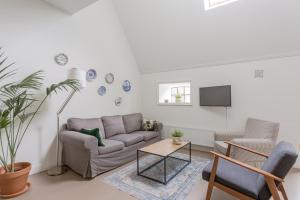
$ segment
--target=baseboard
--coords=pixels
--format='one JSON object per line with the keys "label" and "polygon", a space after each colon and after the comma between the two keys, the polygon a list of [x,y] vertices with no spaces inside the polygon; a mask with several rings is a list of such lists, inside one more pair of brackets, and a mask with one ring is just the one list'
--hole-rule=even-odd
{"label": "baseboard", "polygon": [[41,164],[36,164],[32,165],[31,172],[30,170],[30,175],[36,174],[44,171],[47,170],[47,166],[46,168],[43,164],[39,163]]}

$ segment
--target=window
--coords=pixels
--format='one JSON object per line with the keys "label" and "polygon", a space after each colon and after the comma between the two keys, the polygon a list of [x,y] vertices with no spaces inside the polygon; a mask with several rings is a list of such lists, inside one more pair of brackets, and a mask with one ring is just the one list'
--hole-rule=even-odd
{"label": "window", "polygon": [[158,92],[159,97],[158,102],[159,104],[170,105],[190,105],[191,103],[191,83],[189,82],[182,82],[178,83],[162,83],[158,85]]}
{"label": "window", "polygon": [[205,4],[205,9],[207,10],[215,8],[221,6],[225,5],[229,3],[231,3],[236,1],[238,0],[204,0]]}

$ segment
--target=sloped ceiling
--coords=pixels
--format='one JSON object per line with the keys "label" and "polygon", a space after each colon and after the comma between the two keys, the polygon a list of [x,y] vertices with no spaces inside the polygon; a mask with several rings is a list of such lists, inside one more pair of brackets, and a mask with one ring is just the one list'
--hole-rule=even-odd
{"label": "sloped ceiling", "polygon": [[300,55],[300,0],[240,0],[231,4],[210,10],[205,11],[203,0],[114,0],[114,3],[139,65],[143,73],[147,73],[206,66],[236,62],[295,55]]}
{"label": "sloped ceiling", "polygon": [[70,14],[74,14],[84,8],[99,0],[43,0],[50,4]]}

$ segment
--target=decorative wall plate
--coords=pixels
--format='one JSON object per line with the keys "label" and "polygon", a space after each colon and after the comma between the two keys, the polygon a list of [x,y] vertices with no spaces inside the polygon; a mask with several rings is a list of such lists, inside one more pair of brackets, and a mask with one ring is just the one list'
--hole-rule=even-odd
{"label": "decorative wall plate", "polygon": [[104,86],[100,86],[98,89],[98,93],[100,96],[104,96],[106,93],[106,87]]}
{"label": "decorative wall plate", "polygon": [[122,85],[122,87],[125,92],[129,92],[131,89],[131,84],[129,80],[125,80]]}
{"label": "decorative wall plate", "polygon": [[122,98],[121,97],[117,97],[115,100],[115,104],[116,106],[120,106],[122,102]]}
{"label": "decorative wall plate", "polygon": [[89,69],[86,73],[86,80],[90,82],[94,80],[95,78],[96,80],[97,74],[96,70],[92,69]]}
{"label": "decorative wall plate", "polygon": [[62,53],[58,54],[54,57],[55,62],[59,65],[63,66],[67,64],[68,62],[68,56],[66,54]]}
{"label": "decorative wall plate", "polygon": [[108,73],[107,75],[106,73],[105,79],[106,83],[110,84],[114,82],[114,75],[112,73]]}

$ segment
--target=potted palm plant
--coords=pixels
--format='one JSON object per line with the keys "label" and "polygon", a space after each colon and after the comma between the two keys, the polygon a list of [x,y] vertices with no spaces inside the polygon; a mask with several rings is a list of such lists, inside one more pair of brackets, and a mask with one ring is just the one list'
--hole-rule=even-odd
{"label": "potted palm plant", "polygon": [[176,130],[172,133],[173,143],[173,144],[180,145],[182,142],[182,138],[184,134],[182,131]]}
{"label": "potted palm plant", "polygon": [[3,58],[3,52],[0,56],[0,165],[1,163],[0,172],[0,197],[7,198],[17,196],[27,191],[29,187],[27,183],[28,176],[31,169],[31,164],[27,162],[16,162],[16,158],[19,148],[22,143],[24,136],[28,131],[28,129],[35,118],[41,107],[49,96],[51,94],[60,91],[66,91],[70,89],[77,90],[80,86],[77,80],[68,79],[57,84],[52,85],[46,89],[44,96],[40,101],[36,95],[40,95],[43,79],[43,71],[38,71],[26,77],[19,81],[13,82],[8,82],[8,77],[14,76],[16,71],[10,69],[15,63],[7,64],[7,57]]}

